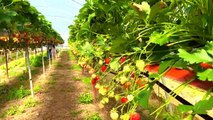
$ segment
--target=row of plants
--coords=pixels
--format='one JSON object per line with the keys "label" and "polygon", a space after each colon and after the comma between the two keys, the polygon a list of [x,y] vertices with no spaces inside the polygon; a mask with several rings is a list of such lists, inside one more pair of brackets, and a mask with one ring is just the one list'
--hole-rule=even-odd
{"label": "row of plants", "polygon": [[24,48],[28,46],[32,48],[36,48],[38,46],[44,45],[48,43],[54,43],[56,44],[63,43],[63,41],[61,37],[52,27],[50,22],[46,20],[44,16],[39,12],[37,10],[35,7],[31,6],[29,2],[25,0],[8,0],[6,1],[4,0],[0,2],[1,3],[0,8],[0,15],[2,19],[0,21],[0,48],[4,48],[12,50],[15,49],[20,48]]}
{"label": "row of plants", "polygon": [[[6,69],[6,79],[9,80],[8,69],[8,60],[7,56],[8,50],[24,50],[25,52],[25,59],[28,73],[29,71],[29,80],[30,84],[31,94],[33,97],[33,84],[30,65],[29,51],[28,50],[29,48],[34,49],[39,48],[45,45],[50,44],[55,44],[53,45],[61,44],[64,42],[60,35],[53,29],[51,23],[45,19],[45,18],[35,7],[31,6],[29,2],[26,0],[1,0],[0,3],[0,17],[1,15],[0,24],[0,49],[4,49],[5,53]],[[44,58],[42,61],[44,67]],[[45,74],[44,70],[46,69],[42,69]]]}
{"label": "row of plants", "polygon": [[[111,100],[116,100],[118,104],[111,109],[111,118],[115,120],[117,119],[128,120],[138,120],[141,118],[136,109],[140,106],[147,109],[148,105],[148,101],[156,82],[171,68],[185,69],[195,73],[193,80],[198,79],[204,81],[208,81],[213,82],[212,74],[213,72],[213,22],[213,0],[208,0],[158,0],[86,0],[86,2],[80,10],[74,24],[69,26],[70,30],[69,44],[72,51],[78,58],[79,65],[89,70],[91,77],[91,82],[94,87],[101,95],[100,105],[104,106]],[[192,120],[196,114],[206,114],[208,110],[212,109],[213,102],[210,89],[203,98],[193,106],[189,105],[179,105],[178,109],[182,112],[186,113],[190,111],[190,114],[184,119]],[[151,64],[159,64],[158,74],[149,73],[149,78],[145,77],[140,73],[147,72],[144,67]],[[159,116],[161,112],[174,98],[170,97],[166,101],[164,105],[154,111],[151,115]],[[179,93],[184,87],[188,86],[189,81],[177,87],[173,92]],[[105,78],[111,73],[116,73],[112,79],[108,80]]]}

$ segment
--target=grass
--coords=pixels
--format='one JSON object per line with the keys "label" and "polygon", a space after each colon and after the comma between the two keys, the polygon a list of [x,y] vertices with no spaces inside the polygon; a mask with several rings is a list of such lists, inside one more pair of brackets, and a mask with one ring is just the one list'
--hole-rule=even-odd
{"label": "grass", "polygon": [[91,78],[89,77],[84,77],[86,78],[82,78],[82,82],[85,84],[90,84],[91,82]]}
{"label": "grass", "polygon": [[71,111],[70,114],[72,117],[76,117],[83,112],[84,112],[84,110],[81,110],[77,111]]}
{"label": "grass", "polygon": [[84,119],[85,120],[102,120],[98,113],[94,113],[94,114]]}
{"label": "grass", "polygon": [[73,77],[73,80],[76,81],[81,81],[81,78],[77,77]]}
{"label": "grass", "polygon": [[93,97],[91,93],[82,93],[81,95],[80,93],[79,102],[80,103],[85,104],[89,104],[93,102]]}
{"label": "grass", "polygon": [[65,66],[63,65],[58,63],[54,65],[56,66],[54,67],[60,68]]}
{"label": "grass", "polygon": [[4,113],[0,114],[0,118],[3,118],[9,116],[18,115],[22,113],[24,113],[25,109],[28,108],[34,107],[40,103],[34,99],[30,97],[31,98],[26,99],[23,103],[22,105],[15,105],[8,108],[8,109],[4,111],[2,112]]}
{"label": "grass", "polygon": [[24,107],[22,106],[15,105],[13,106],[12,106],[5,111],[0,115],[1,118],[8,116],[16,115],[20,114],[24,112]]}
{"label": "grass", "polygon": [[31,98],[26,99],[23,103],[24,108],[29,108],[34,107],[40,103],[36,100],[30,97]]}
{"label": "grass", "polygon": [[72,65],[71,68],[73,70],[81,70],[82,68],[78,65]]}
{"label": "grass", "polygon": [[9,89],[8,93],[6,95],[6,99],[8,100],[19,99],[23,98],[31,93],[30,92],[30,91],[24,88],[22,84],[19,88],[15,88],[15,87],[11,89]]}
{"label": "grass", "polygon": [[48,82],[49,85],[55,85],[56,84],[56,80],[54,79],[50,79]]}
{"label": "grass", "polygon": [[33,87],[34,93],[40,92],[42,89],[41,85],[38,84]]}

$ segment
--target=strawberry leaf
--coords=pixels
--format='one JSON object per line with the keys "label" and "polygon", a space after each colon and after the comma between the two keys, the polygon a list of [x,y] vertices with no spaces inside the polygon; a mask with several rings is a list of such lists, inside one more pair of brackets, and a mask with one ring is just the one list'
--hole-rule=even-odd
{"label": "strawberry leaf", "polygon": [[158,73],[161,74],[162,73],[169,67],[173,64],[174,64],[174,60],[165,60],[167,61],[162,61],[160,64],[160,66],[158,70]]}
{"label": "strawberry leaf", "polygon": [[185,113],[183,112],[188,112],[193,110],[193,106],[191,105],[180,105],[177,107],[178,111]]}
{"label": "strawberry leaf", "polygon": [[208,69],[202,72],[198,72],[197,75],[198,76],[200,80],[207,81],[205,80],[212,81],[213,81],[213,75],[212,77],[213,73],[213,69]]}
{"label": "strawberry leaf", "polygon": [[213,48],[212,50],[213,46],[213,41],[212,41],[208,43],[207,43],[204,49],[210,54],[213,56]]}
{"label": "strawberry leaf", "polygon": [[148,106],[148,101],[151,94],[151,90],[142,90],[138,95],[136,98],[136,99],[138,102],[140,106],[147,108]]}
{"label": "strawberry leaf", "polygon": [[206,51],[202,49],[203,50],[200,50],[195,53],[191,54],[186,51],[183,49],[179,49],[178,52],[179,50],[178,56],[179,54],[179,57],[184,59],[184,61],[186,61],[192,64],[195,63],[208,62],[212,62],[212,58],[208,55]]}
{"label": "strawberry leaf", "polygon": [[208,100],[204,100],[200,101],[194,105],[194,109],[193,109],[196,114],[207,114],[207,112],[205,111],[212,109],[213,107],[213,96],[211,96]]}
{"label": "strawberry leaf", "polygon": [[170,38],[165,36],[165,35],[155,31],[151,34],[150,39],[151,43],[160,44],[158,45],[163,45],[169,42],[170,39],[168,39]]}

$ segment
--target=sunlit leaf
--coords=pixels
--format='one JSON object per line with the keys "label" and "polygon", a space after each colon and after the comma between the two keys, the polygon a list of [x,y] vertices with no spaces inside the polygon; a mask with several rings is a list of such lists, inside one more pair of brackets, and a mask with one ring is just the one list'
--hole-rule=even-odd
{"label": "sunlit leaf", "polygon": [[202,49],[203,50],[200,50],[195,53],[191,54],[186,51],[183,49],[179,49],[178,52],[179,50],[178,56],[179,54],[179,57],[183,58],[183,60],[188,62],[192,64],[195,63],[208,62],[212,62],[212,58],[208,55],[206,51]]}
{"label": "sunlit leaf", "polygon": [[205,80],[212,81],[213,81],[213,69],[208,69],[202,72],[198,72],[197,75],[198,76],[200,80],[207,81]]}

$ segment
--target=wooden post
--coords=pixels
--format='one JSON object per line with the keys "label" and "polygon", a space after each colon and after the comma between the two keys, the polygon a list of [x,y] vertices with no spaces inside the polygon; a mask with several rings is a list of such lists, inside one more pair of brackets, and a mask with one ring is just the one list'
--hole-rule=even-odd
{"label": "wooden post", "polygon": [[45,76],[45,70],[44,57],[43,50],[43,46],[41,46],[42,58],[43,71],[43,75]]}
{"label": "wooden post", "polygon": [[25,55],[26,59],[24,59],[28,61],[26,61],[29,75],[30,88],[32,97],[34,97],[33,84],[31,70],[30,63],[29,54],[28,47],[26,47],[25,50]]}
{"label": "wooden post", "polygon": [[8,52],[6,48],[5,49],[5,57],[6,69],[6,79],[8,82],[9,78],[8,67]]}

